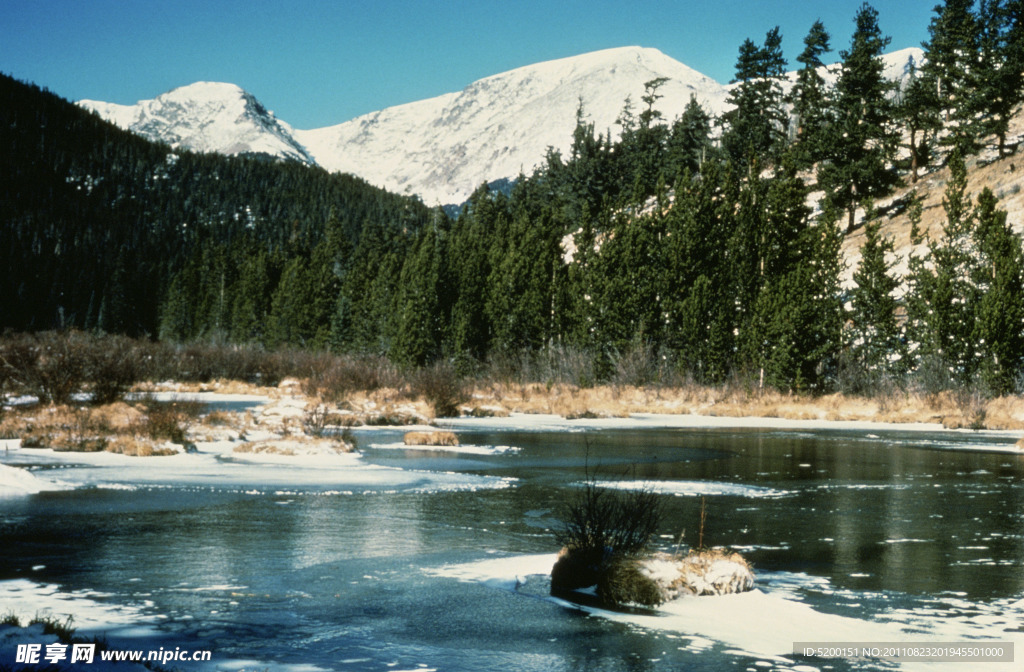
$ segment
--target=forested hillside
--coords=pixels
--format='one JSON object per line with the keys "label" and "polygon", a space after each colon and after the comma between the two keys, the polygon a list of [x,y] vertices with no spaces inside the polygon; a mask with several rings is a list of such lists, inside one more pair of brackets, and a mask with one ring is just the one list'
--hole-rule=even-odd
{"label": "forested hillside", "polygon": [[[480,188],[455,217],[373,189],[359,181],[294,164],[176,153],[129,136],[49,95],[5,78],[2,104],[4,217],[3,327],[23,330],[73,326],[181,341],[210,340],[381,355],[411,369],[446,359],[465,372],[486,361],[538,353],[573,359],[581,385],[599,381],[630,360],[644,383],[670,372],[707,384],[733,377],[777,389],[875,391],[914,380],[932,390],[977,383],[992,394],[1018,390],[1024,361],[1024,252],[993,192],[967,193],[965,160],[985,148],[1000,158],[1016,151],[1008,123],[1021,104],[1024,67],[1024,0],[947,1],[935,9],[924,65],[911,63],[901,89],[883,76],[882,54],[888,43],[874,8],[863,4],[833,85],[820,72],[831,46],[827,28],[817,22],[804,39],[796,85],[784,88],[785,65],[778,28],[740,45],[730,111],[714,119],[694,100],[683,110],[660,110],[660,78],[648,82],[639,101],[625,100],[615,141],[593,128],[582,100],[569,155],[551,152],[544,167],[519,178],[509,195]],[[928,239],[914,228],[918,251],[897,276],[891,240],[881,234],[874,203],[940,166],[949,166],[942,230]],[[855,230],[865,238],[852,288],[841,287],[843,237]],[[895,205],[920,223],[920,202],[912,194]]]}
{"label": "forested hillside", "polygon": [[[355,246],[364,227],[373,224],[386,230],[415,231],[428,219],[428,210],[416,201],[382,192],[349,175],[333,175],[295,163],[176,152],[123,131],[47,92],[2,75],[0,79],[0,217],[0,297],[0,329],[35,330],[72,327],[135,335],[159,335],[161,322],[172,323],[165,300],[175,278],[202,263],[202,285],[210,287],[209,305],[190,307],[191,331],[176,323],[168,334],[183,337],[226,337],[234,330],[239,341],[253,338],[230,319],[243,311],[234,305],[235,275],[249,256],[268,260],[264,270],[271,289],[290,259],[307,258],[329,229]],[[254,314],[251,319],[266,321],[266,314]]]}

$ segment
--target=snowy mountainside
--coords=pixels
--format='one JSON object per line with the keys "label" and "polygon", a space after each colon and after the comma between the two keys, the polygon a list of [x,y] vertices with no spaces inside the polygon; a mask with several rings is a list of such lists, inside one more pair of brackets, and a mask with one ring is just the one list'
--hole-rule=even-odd
{"label": "snowy mountainside", "polygon": [[[656,106],[669,124],[681,114],[693,94],[709,114],[718,115],[728,109],[727,97],[734,85],[723,85],[652,48],[621,47],[526,66],[478,80],[461,91],[380,110],[334,126],[308,130],[296,130],[267,111],[251,94],[232,84],[199,82],[129,106],[85,100],[78,103],[121,127],[152,139],[193,150],[227,154],[260,153],[319,165],[328,170],[351,173],[396,193],[418,194],[427,205],[461,204],[481,183],[512,179],[542,163],[550,146],[567,156],[580,100],[587,120],[594,123],[596,133],[609,133],[617,139],[620,127],[616,124],[628,96],[635,115],[643,111],[644,82],[665,77]],[[884,55],[886,77],[902,82],[909,57],[919,64],[923,61],[922,49],[910,48]],[[839,66],[828,66],[822,76],[834,83]],[[795,82],[795,73],[790,73],[788,83]]]}
{"label": "snowy mountainside", "polygon": [[144,100],[130,106],[89,100],[78,101],[81,107],[91,110],[120,127],[150,139],[199,152],[216,152],[228,155],[261,153],[311,164],[315,161],[294,138],[292,128],[276,118],[252,95],[234,84],[213,82],[197,82],[165,93],[151,100]]}
{"label": "snowy mountainside", "polygon": [[428,205],[463,202],[482,181],[516,177],[520,172],[528,173],[543,160],[549,146],[566,153],[570,144],[579,102],[598,133],[618,131],[615,122],[629,96],[635,113],[640,113],[643,83],[662,76],[669,79],[658,91],[663,97],[656,105],[669,121],[683,112],[691,94],[713,115],[725,110],[726,89],[717,82],[652,48],[628,47],[600,51],[519,68],[474,82],[461,91],[378,111],[332,127],[296,132],[296,136],[310,151],[318,163],[329,170],[351,172],[393,191],[419,194]]}

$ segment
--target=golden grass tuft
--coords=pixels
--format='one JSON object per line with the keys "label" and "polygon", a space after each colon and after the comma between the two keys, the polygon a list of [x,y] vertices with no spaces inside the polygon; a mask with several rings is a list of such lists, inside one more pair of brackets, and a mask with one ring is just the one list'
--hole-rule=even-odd
{"label": "golden grass tuft", "polygon": [[447,431],[440,431],[428,432],[414,431],[405,433],[403,440],[405,445],[428,446],[458,446],[459,442],[457,437],[453,432]]}

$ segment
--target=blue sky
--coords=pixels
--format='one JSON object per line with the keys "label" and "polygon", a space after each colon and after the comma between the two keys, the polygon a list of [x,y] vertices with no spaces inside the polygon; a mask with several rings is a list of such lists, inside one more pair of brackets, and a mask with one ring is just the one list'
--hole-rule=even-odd
{"label": "blue sky", "polygon": [[[335,124],[378,109],[462,89],[476,79],[524,65],[606,48],[635,45],[655,48],[720,81],[731,79],[740,42],[749,37],[760,43],[770,27],[781,25],[784,52],[793,67],[811,23],[820,17],[831,34],[835,57],[848,45],[859,0],[707,0],[634,2],[534,0],[479,1],[387,0],[180,0],[0,0],[0,71],[37,84],[71,100],[86,98],[128,104],[195,81],[228,81],[246,88],[282,119],[301,129]],[[883,31],[892,38],[891,50],[918,45],[926,38],[934,0],[875,0]]]}

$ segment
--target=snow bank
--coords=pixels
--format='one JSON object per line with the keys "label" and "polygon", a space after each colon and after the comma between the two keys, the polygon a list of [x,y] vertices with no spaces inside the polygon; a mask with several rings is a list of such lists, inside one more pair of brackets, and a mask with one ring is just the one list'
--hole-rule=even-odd
{"label": "snow bank", "polygon": [[[973,602],[960,598],[945,598],[926,608],[890,612],[870,620],[820,612],[799,600],[800,590],[815,590],[829,595],[833,590],[826,578],[788,575],[779,587],[773,579],[762,575],[762,586],[747,592],[708,597],[683,598],[670,601],[651,613],[618,612],[547,596],[548,574],[558,556],[553,554],[495,558],[425,570],[428,575],[482,583],[491,587],[537,596],[593,616],[690,639],[689,649],[698,651],[718,642],[737,655],[766,658],[766,667],[781,665],[793,670],[792,645],[800,641],[843,642],[899,642],[1013,641],[1016,651],[1024,650],[1024,637],[1018,627],[1024,616],[1024,600],[1015,597],[990,604]],[[978,665],[950,663],[937,665],[904,663],[899,669],[942,670],[946,672],[974,672]],[[1019,663],[985,663],[984,668],[993,672],[1018,671]],[[963,616],[950,616],[950,611]]]}
{"label": "snow bank", "polygon": [[45,491],[49,491],[65,489],[64,485],[38,477],[27,469],[0,464],[0,497],[4,497],[35,494]]}

